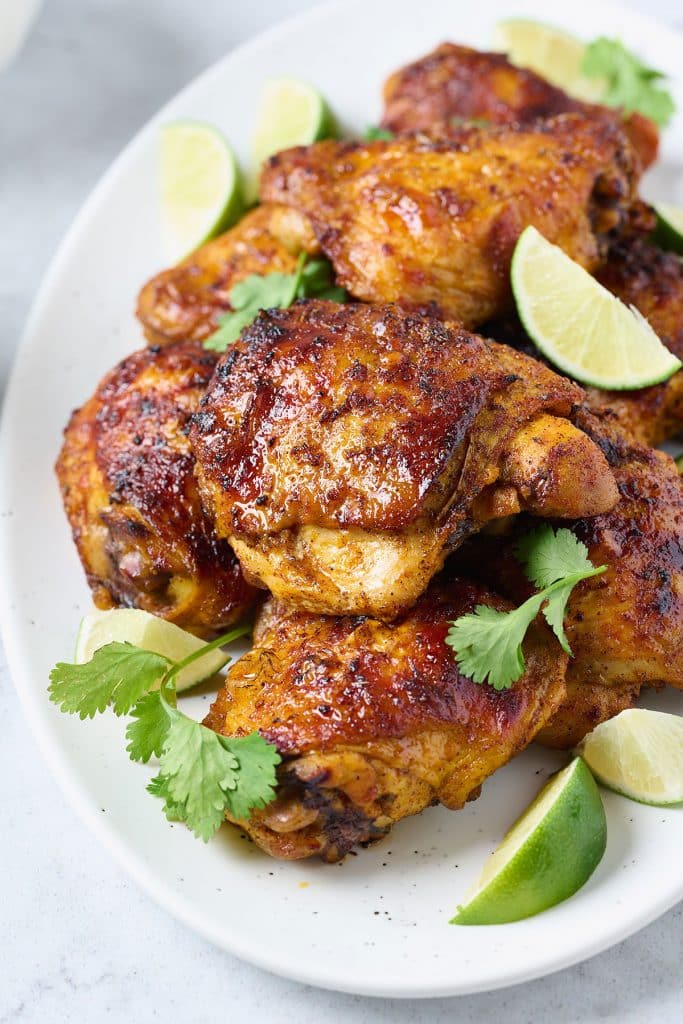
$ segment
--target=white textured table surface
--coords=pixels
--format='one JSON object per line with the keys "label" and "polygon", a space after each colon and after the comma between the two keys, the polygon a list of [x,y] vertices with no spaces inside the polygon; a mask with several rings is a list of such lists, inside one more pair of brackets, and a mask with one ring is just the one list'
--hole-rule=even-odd
{"label": "white textured table surface", "polygon": [[[272,1024],[315,1019],[343,1024],[505,1020],[506,1024],[609,1021],[666,1024],[683,1019],[683,906],[678,907],[636,936],[593,960],[535,983],[480,996],[424,1002],[371,1000],[314,990],[266,974],[211,947],[161,911],[124,876],[77,819],[44,767],[21,714],[0,650],[0,776],[3,780],[0,844],[0,1022],[143,1022],[166,1019],[197,1022],[225,1018],[236,1024],[260,1018]],[[122,146],[164,100],[215,59],[275,20],[312,5],[312,0],[205,0],[199,6],[180,0],[49,0],[23,52],[0,80],[0,167],[3,255],[0,283],[0,387],[4,387],[14,348],[36,288],[58,242],[87,193]],[[632,5],[682,28],[683,14],[677,0],[642,0]]]}

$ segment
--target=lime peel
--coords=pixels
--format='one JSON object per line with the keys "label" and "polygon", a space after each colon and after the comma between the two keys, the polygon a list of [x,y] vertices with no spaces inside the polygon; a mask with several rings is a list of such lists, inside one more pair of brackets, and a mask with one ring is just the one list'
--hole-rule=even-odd
{"label": "lime peel", "polygon": [[459,906],[450,923],[461,925],[503,924],[525,919],[560,903],[582,887],[600,862],[606,847],[606,819],[598,788],[584,761],[578,756],[565,768],[550,779],[523,815],[511,828],[498,848],[490,857],[473,892],[465,904]]}
{"label": "lime peel", "polygon": [[535,227],[528,225],[519,237],[512,258],[511,281],[518,312],[525,329],[544,356],[565,374],[582,383],[609,390],[633,390],[663,382],[682,367],[680,360],[664,346],[648,322],[635,307],[628,307],[599,283],[582,267],[541,235]]}

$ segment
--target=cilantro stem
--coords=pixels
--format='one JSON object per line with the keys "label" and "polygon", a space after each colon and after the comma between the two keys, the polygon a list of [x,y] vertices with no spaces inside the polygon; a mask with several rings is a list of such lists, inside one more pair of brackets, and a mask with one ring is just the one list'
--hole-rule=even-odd
{"label": "cilantro stem", "polygon": [[160,690],[166,688],[184,668],[216,649],[231,643],[252,631],[252,622],[244,622],[195,651],[180,661],[173,664],[164,675],[160,684]]}

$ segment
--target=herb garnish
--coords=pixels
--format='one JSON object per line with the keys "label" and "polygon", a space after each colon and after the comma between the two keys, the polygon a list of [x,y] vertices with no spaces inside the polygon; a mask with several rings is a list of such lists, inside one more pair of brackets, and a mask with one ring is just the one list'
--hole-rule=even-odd
{"label": "herb garnish", "polygon": [[455,649],[455,658],[462,672],[478,683],[487,682],[497,690],[509,688],[524,673],[525,663],[521,645],[528,628],[540,610],[566,652],[571,654],[563,623],[566,605],[573,587],[581,581],[603,573],[607,566],[595,567],[588,558],[587,548],[569,529],[563,528],[554,531],[549,525],[544,525],[521,539],[515,550],[516,557],[525,567],[525,575],[540,590],[516,609],[505,612],[483,605],[477,606],[474,612],[463,615],[452,623],[445,642]]}
{"label": "herb garnish", "polygon": [[675,104],[669,92],[658,85],[666,77],[663,73],[646,65],[619,41],[605,37],[599,37],[586,47],[581,69],[582,73],[588,77],[598,77],[606,80],[606,90],[600,101],[609,106],[623,108],[627,114],[636,111],[662,126],[667,124],[675,110]]}
{"label": "herb garnish", "polygon": [[140,649],[128,643],[113,642],[97,650],[91,660],[84,664],[58,663],[50,674],[50,699],[67,713],[78,713],[81,719],[103,712],[109,704],[116,715],[130,713],[133,719],[126,728],[127,750],[132,760],[146,763],[153,755],[159,758],[160,772],[148,785],[149,792],[164,799],[164,810],[169,820],[185,822],[196,836],[207,842],[219,828],[227,810],[235,819],[247,818],[253,809],[264,806],[274,798],[276,781],[275,768],[281,759],[275,747],[256,733],[243,737],[221,736],[179,711],[176,706],[175,679],[182,669],[218,647],[232,642],[250,631],[250,625],[241,625],[175,663],[158,654]]}
{"label": "herb garnish", "polygon": [[370,125],[365,129],[364,136],[365,141],[390,141],[394,139],[395,135],[391,130],[374,125]]}
{"label": "herb garnish", "polygon": [[233,311],[219,317],[220,327],[204,341],[204,348],[223,353],[229,345],[235,342],[244,328],[253,322],[260,310],[276,308],[288,308],[296,299],[317,297],[343,303],[348,297],[345,290],[334,285],[331,264],[325,259],[316,259],[306,262],[306,253],[300,253],[296,269],[292,274],[274,272],[263,275],[252,274],[235,284],[228,295]]}

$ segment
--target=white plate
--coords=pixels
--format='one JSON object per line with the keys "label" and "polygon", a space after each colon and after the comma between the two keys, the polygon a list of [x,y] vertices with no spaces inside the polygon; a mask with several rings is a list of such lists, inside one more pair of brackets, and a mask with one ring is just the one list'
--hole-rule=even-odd
{"label": "white plate", "polygon": [[[46,699],[47,671],[58,658],[69,658],[79,618],[90,602],[61,508],[52,468],[68,412],[91,393],[101,373],[143,341],[132,314],[137,288],[163,262],[158,247],[156,162],[158,124],[173,117],[199,117],[219,124],[244,156],[260,82],[268,74],[293,73],[319,85],[347,126],[360,129],[380,116],[380,85],[388,72],[447,38],[486,47],[494,20],[512,11],[508,3],[457,4],[450,0],[354,0],[315,10],[269,32],[221,61],[173,100],[124,151],[81,211],[42,286],[18,357],[6,403],[2,444],[2,595],[5,645],[16,685],[49,764],[75,806],[106,847],[160,904],[218,945],[267,969],[316,985],[372,995],[433,996],[485,990],[545,974],[596,953],[651,921],[683,896],[683,811],[647,808],[606,793],[610,840],[605,858],[587,886],[573,899],[531,920],[503,927],[459,929],[446,923],[489,852],[561,757],[533,748],[486,783],[481,799],[455,814],[437,808],[398,825],[389,840],[338,865],[273,862],[226,827],[208,847],[194,840],[183,827],[170,827],[145,789],[146,770],[126,759],[121,723],[109,716],[85,724],[59,713]],[[646,59],[675,76],[683,57],[683,46],[674,33],[621,8],[576,0],[557,15],[558,22],[580,34],[618,33]],[[665,135],[665,163],[650,186],[661,198],[683,202],[674,180],[683,162],[681,116]],[[512,10],[544,19],[548,4],[517,2]],[[663,706],[682,710],[681,694],[666,696]],[[679,108],[683,110],[683,79],[675,83]]]}

